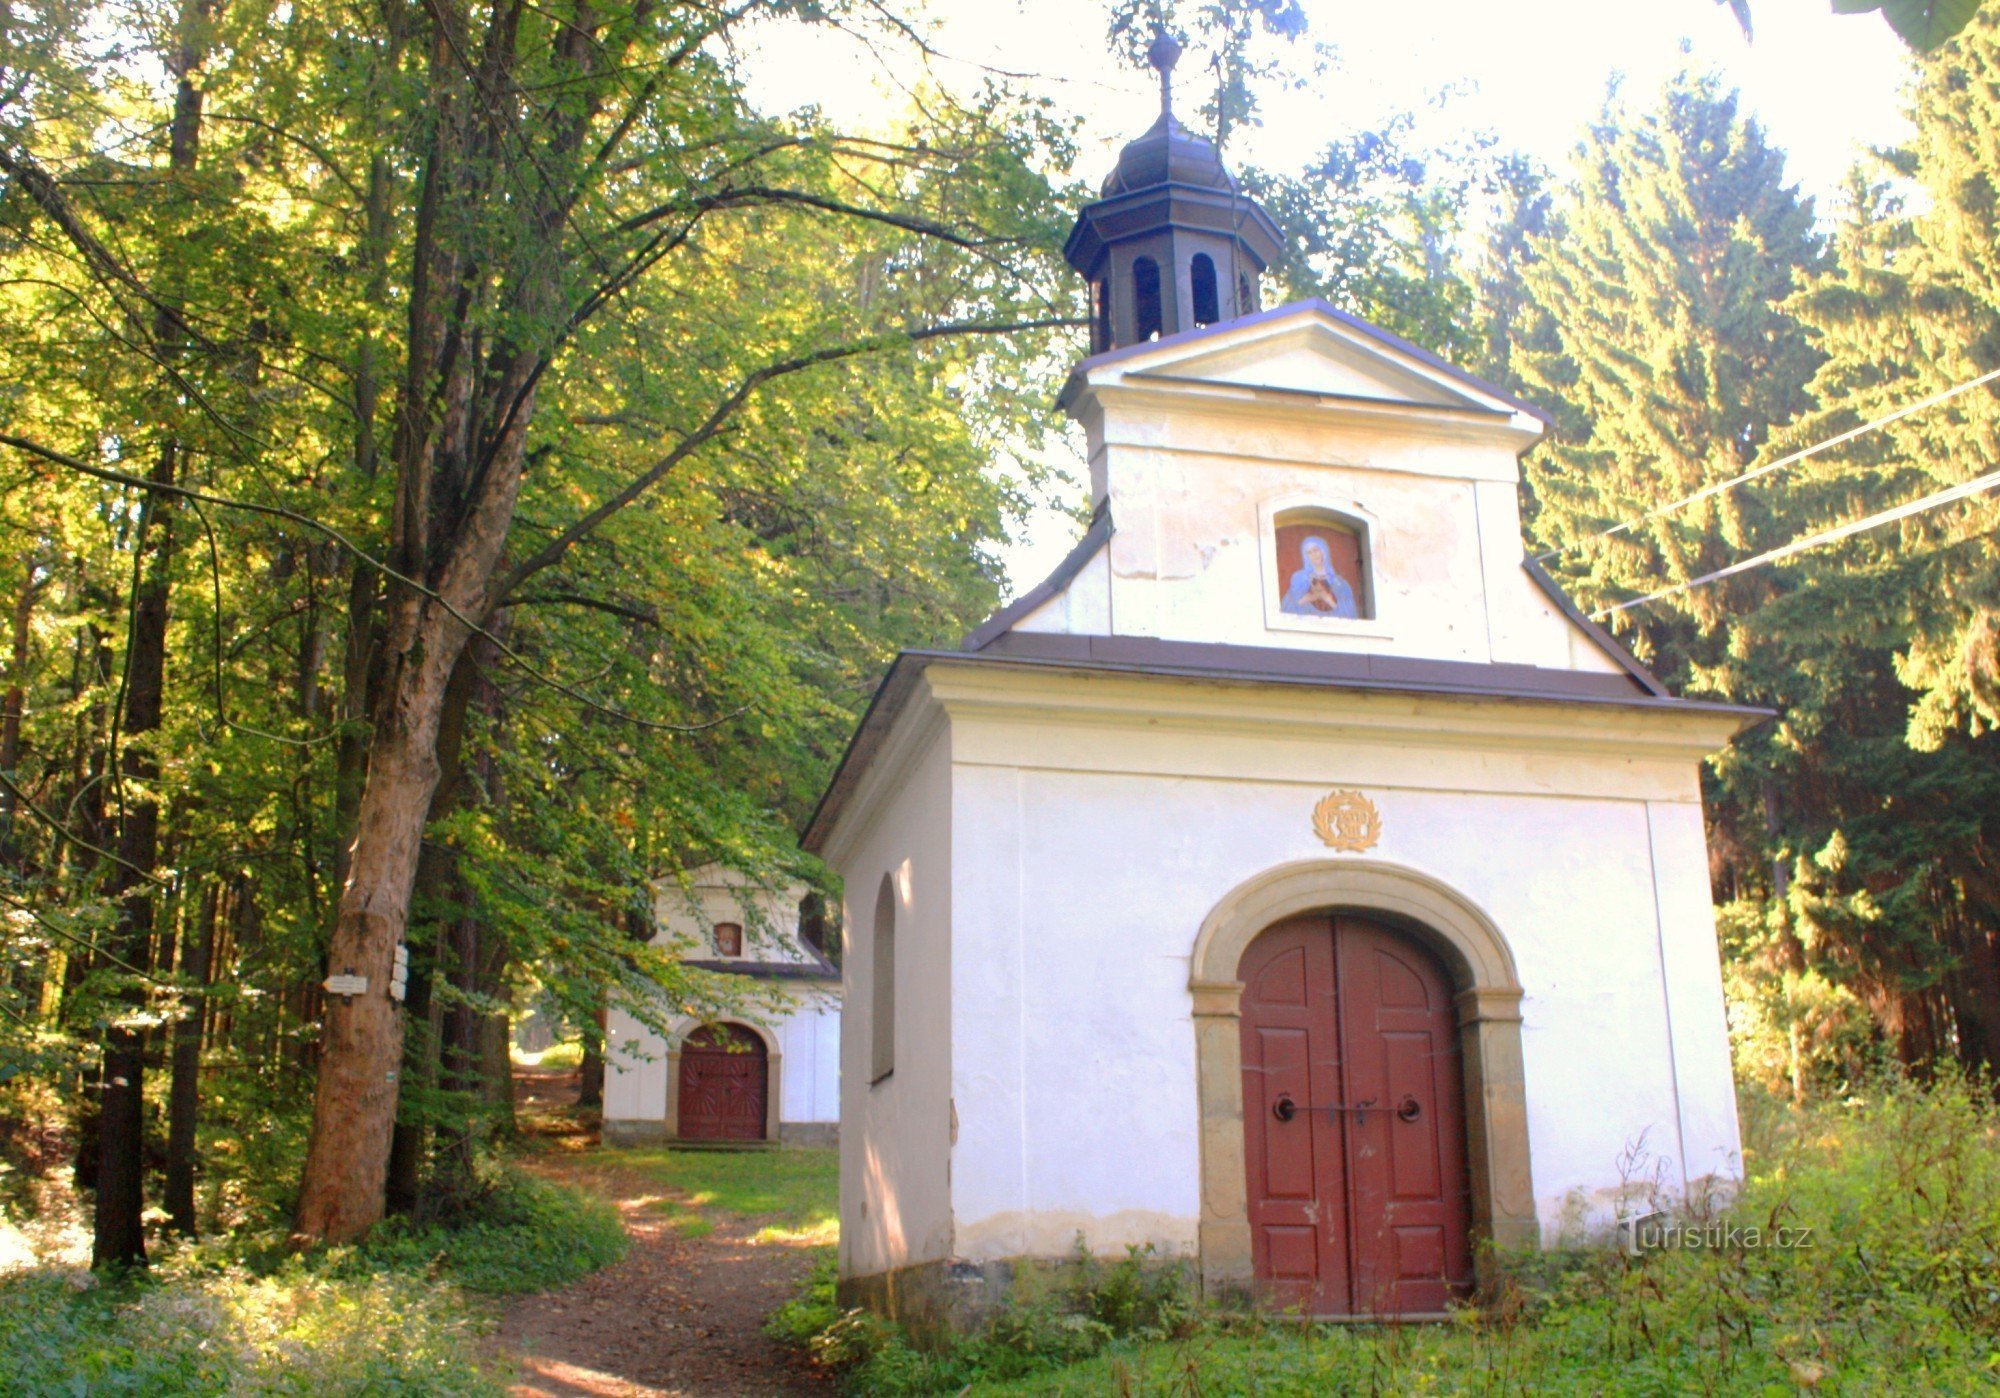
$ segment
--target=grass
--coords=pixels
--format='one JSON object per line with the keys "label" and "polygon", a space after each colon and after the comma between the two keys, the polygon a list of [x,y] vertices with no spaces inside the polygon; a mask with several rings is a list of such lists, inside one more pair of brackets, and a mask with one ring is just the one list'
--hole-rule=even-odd
{"label": "grass", "polygon": [[831,1264],[767,1328],[843,1368],[852,1391],[873,1394],[1299,1395],[1348,1392],[1451,1394],[1962,1394],[2000,1392],[2000,1112],[1987,1088],[1948,1075],[1928,1088],[1891,1080],[1806,1112],[1746,1103],[1748,1184],[1724,1221],[1741,1227],[1811,1229],[1810,1245],[1775,1248],[1743,1242],[1631,1257],[1608,1245],[1506,1259],[1500,1285],[1449,1323],[1405,1326],[1321,1326],[1200,1306],[1151,1258],[1088,1264],[1052,1290],[1009,1306],[991,1332],[923,1352],[882,1321],[835,1306]]}
{"label": "grass", "polygon": [[383,1225],[362,1245],[290,1257],[276,1234],[173,1248],[148,1272],[121,1280],[103,1280],[78,1267],[35,1265],[0,1276],[0,1393],[29,1395],[162,1394],[386,1394],[491,1395],[505,1392],[477,1344],[492,1312],[470,1293],[505,1294],[559,1286],[622,1256],[627,1242],[615,1210],[601,1200],[509,1170],[491,1175],[449,1223]]}
{"label": "grass", "polygon": [[659,1183],[665,1195],[660,1207],[668,1212],[673,1226],[686,1237],[704,1236],[713,1229],[715,1213],[756,1220],[763,1224],[751,1241],[802,1246],[832,1246],[838,1238],[838,1153],[831,1149],[788,1149],[751,1151],[683,1150],[661,1147],[636,1147],[604,1152],[606,1167],[634,1170]]}

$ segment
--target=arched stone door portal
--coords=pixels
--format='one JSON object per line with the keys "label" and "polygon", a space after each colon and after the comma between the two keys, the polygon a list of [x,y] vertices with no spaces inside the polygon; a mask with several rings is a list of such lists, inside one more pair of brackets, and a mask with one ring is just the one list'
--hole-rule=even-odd
{"label": "arched stone door portal", "polygon": [[777,1141],[780,1137],[781,1052],[776,1035],[760,1024],[731,1021],[709,1024],[689,1018],[675,1025],[669,1040],[664,1126],[667,1139]]}
{"label": "arched stone door portal", "polygon": [[1247,1172],[1243,1037],[1244,957],[1264,931],[1302,914],[1349,913],[1425,948],[1449,980],[1458,1042],[1471,1234],[1507,1250],[1534,1246],[1539,1239],[1530,1169],[1520,1038],[1520,988],[1510,952],[1496,927],[1474,904],[1428,875],[1387,863],[1363,860],[1316,860],[1278,866],[1237,887],[1214,908],[1197,937],[1190,968],[1200,1107],[1201,1199],[1200,1266],[1210,1293],[1255,1290],[1259,1280]]}
{"label": "arched stone door portal", "polygon": [[724,1023],[700,1027],[682,1044],[679,1062],[679,1129],[682,1140],[756,1141],[765,1139],[769,1087],[765,1045],[755,1033],[740,1025]]}

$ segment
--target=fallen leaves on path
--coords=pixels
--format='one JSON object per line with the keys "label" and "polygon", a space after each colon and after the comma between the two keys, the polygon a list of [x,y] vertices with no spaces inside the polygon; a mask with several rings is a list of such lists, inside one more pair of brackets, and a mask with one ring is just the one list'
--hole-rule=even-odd
{"label": "fallen leaves on path", "polygon": [[558,1291],[514,1298],[503,1311],[493,1342],[516,1366],[515,1398],[698,1398],[828,1393],[833,1387],[805,1358],[763,1335],[765,1316],[790,1297],[811,1266],[811,1250],[772,1239],[754,1241],[766,1221],[710,1212],[714,1230],[700,1237],[677,1225],[673,1191],[652,1177],[616,1167],[615,1158],[592,1150],[567,1150],[535,1158],[530,1167],[560,1182],[599,1193],[618,1206],[633,1244],[624,1260]]}

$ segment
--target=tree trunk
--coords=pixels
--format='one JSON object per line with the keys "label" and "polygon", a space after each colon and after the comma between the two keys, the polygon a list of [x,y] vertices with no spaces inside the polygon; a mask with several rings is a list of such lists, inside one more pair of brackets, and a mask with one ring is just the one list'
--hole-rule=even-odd
{"label": "tree trunk", "polygon": [[[393,1129],[386,1189],[388,1211],[403,1214],[416,1213],[421,1200],[424,1148],[428,1131],[425,1098],[437,1079],[439,1037],[430,1027],[433,978],[440,963],[451,918],[443,909],[464,899],[464,890],[455,883],[455,852],[427,842],[420,851],[413,902],[428,918],[427,934],[412,940],[406,1013],[421,1024],[415,1033],[406,1035],[397,1121]],[[439,738],[440,779],[433,794],[427,824],[432,826],[456,809],[466,787],[462,769],[462,738],[479,665],[474,648],[469,648],[454,669],[447,691]]]}
{"label": "tree trunk", "polygon": [[[114,865],[106,888],[120,900],[119,926],[111,941],[118,968],[133,976],[147,973],[154,925],[154,893],[144,877],[158,862],[159,807],[148,792],[159,776],[159,760],[142,744],[161,724],[172,538],[167,495],[154,494],[143,507],[139,546],[144,570],[136,593],[126,663],[125,749],[120,765],[122,810]],[[146,1261],[142,1223],[145,1029],[116,1017],[105,1030],[103,1076],[99,1099],[93,1266],[136,1266]],[[171,483],[176,475],[177,450],[171,442],[161,449],[151,479]],[[136,1012],[143,1003],[143,990],[134,985],[125,997]]]}
{"label": "tree trunk", "polygon": [[604,1048],[602,1036],[606,1026],[607,1016],[601,998],[593,1016],[598,1035],[585,1037],[580,1069],[579,1108],[602,1109],[605,1078]]}
{"label": "tree trunk", "polygon": [[19,768],[33,610],[41,585],[39,560],[31,558],[26,564],[22,583],[11,616],[7,690],[0,698],[0,772],[6,775],[8,785],[0,788],[0,868],[19,869],[22,860],[14,837],[17,803],[14,787],[20,780]]}
{"label": "tree trunk", "polygon": [[511,1011],[506,1007],[505,976],[511,958],[503,940],[489,932],[483,939],[479,980],[485,997],[500,1001],[502,1006],[483,1015],[479,1031],[481,1094],[491,1135],[502,1138],[514,1136],[516,1128],[511,1051]]}
{"label": "tree trunk", "polygon": [[[157,863],[160,807],[149,791],[159,778],[159,762],[145,744],[162,720],[173,541],[173,495],[152,490],[142,505],[135,549],[139,560],[126,662],[118,865],[111,872],[107,891],[123,899],[115,952],[134,974],[146,972],[155,917],[154,896],[144,877]],[[106,1030],[100,1107],[93,1266],[143,1265],[143,1170],[145,1030],[115,1021]],[[203,93],[194,80],[202,59],[211,0],[186,0],[169,69],[178,77],[170,132],[169,168],[176,179],[196,169],[202,124]],[[169,301],[160,304],[153,327],[155,343],[169,354],[184,335],[178,309]],[[151,481],[168,487],[176,483],[181,448],[170,431],[155,459]]]}
{"label": "tree trunk", "polygon": [[400,649],[404,666],[382,708],[357,816],[347,883],[342,892],[328,962],[332,975],[360,977],[358,993],[328,995],[310,1139],[294,1233],[299,1242],[355,1240],[367,1231],[384,1213],[388,1152],[394,1125],[402,1044],[401,1008],[389,995],[394,952],[404,933],[421,844],[437,774],[436,740],[446,675],[463,641],[431,627],[433,644],[419,646],[414,635]]}
{"label": "tree trunk", "polygon": [[186,985],[184,1014],[174,1027],[170,1080],[168,1152],[164,1201],[174,1230],[189,1238],[197,1235],[195,1200],[196,1144],[200,1090],[199,1073],[206,1005],[205,993],[213,952],[220,890],[212,883],[205,893],[197,925],[186,939],[180,974]]}

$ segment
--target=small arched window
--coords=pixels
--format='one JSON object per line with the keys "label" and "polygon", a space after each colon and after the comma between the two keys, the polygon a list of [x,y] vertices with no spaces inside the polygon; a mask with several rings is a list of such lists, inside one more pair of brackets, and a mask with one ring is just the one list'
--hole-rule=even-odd
{"label": "small arched window", "polygon": [[1190,262],[1190,283],[1192,295],[1192,311],[1195,326],[1212,325],[1221,319],[1217,273],[1213,259],[1206,253],[1196,253]]}
{"label": "small arched window", "polygon": [[1095,354],[1111,349],[1113,334],[1109,290],[1107,281],[1099,280],[1091,283],[1091,291],[1093,322],[1092,329],[1092,349]]}
{"label": "small arched window", "polygon": [[1308,507],[1281,511],[1273,517],[1272,552],[1279,613],[1322,620],[1373,618],[1375,614],[1368,532],[1363,522],[1332,510]]}
{"label": "small arched window", "polygon": [[892,876],[885,874],[880,884],[874,916],[871,950],[871,1086],[889,1076],[894,1069],[896,1008],[896,888]]}
{"label": "small arched window", "polygon": [[1242,271],[1238,277],[1236,314],[1240,316],[1249,314],[1258,308],[1256,279],[1250,274]]}
{"label": "small arched window", "polygon": [[1136,342],[1142,343],[1159,337],[1163,330],[1162,290],[1159,264],[1149,256],[1135,259],[1133,267],[1134,305]]}
{"label": "small arched window", "polygon": [[741,925],[733,922],[717,922],[714,927],[714,938],[717,951],[723,957],[736,957],[742,954],[743,938]]}

